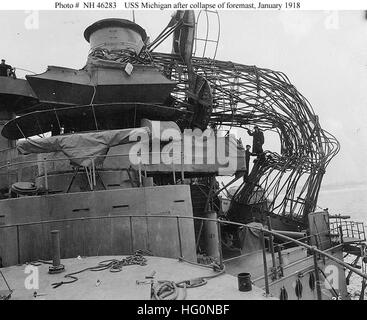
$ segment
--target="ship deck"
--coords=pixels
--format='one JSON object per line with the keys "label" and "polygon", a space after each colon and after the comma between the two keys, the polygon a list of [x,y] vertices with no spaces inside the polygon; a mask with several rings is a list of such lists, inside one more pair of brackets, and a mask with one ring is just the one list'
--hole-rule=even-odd
{"label": "ship deck", "polygon": [[[147,257],[147,265],[143,266],[138,265],[124,266],[120,272],[100,271],[86,271],[77,275],[78,281],[55,288],[52,287],[52,283],[71,280],[63,278],[65,274],[96,266],[99,262],[110,259],[116,259],[120,260],[125,256],[101,256],[81,258],[63,259],[61,263],[65,265],[65,272],[52,275],[48,273],[49,264],[42,264],[38,266],[39,284],[39,289],[26,289],[25,284],[26,277],[31,275],[25,273],[26,265],[21,265],[3,268],[2,271],[13,292],[11,299],[16,300],[102,300],[106,299],[115,300],[150,300],[150,284],[137,284],[137,281],[146,281],[146,276],[150,275],[155,271],[155,279],[173,281],[177,282],[215,274],[211,269],[182,262],[175,259],[156,257]],[[252,285],[252,292],[242,292],[238,290],[237,278],[225,273],[209,280],[205,286],[187,289],[186,300],[256,300],[275,299],[266,296],[264,290]],[[0,279],[0,289],[6,289],[5,283]],[[35,290],[38,295],[34,296]]]}

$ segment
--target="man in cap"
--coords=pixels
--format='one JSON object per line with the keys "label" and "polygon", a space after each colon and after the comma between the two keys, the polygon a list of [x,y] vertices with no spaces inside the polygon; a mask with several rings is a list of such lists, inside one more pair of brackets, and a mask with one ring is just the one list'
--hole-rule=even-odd
{"label": "man in cap", "polygon": [[262,131],[260,130],[258,126],[254,126],[254,131],[247,130],[248,134],[251,136],[253,136],[253,143],[252,150],[253,154],[260,155],[263,153],[262,145],[264,144],[264,135]]}
{"label": "man in cap", "polygon": [[11,66],[6,64],[5,61],[5,59],[1,59],[0,70],[0,76],[7,77],[11,76],[12,72],[12,68]]}

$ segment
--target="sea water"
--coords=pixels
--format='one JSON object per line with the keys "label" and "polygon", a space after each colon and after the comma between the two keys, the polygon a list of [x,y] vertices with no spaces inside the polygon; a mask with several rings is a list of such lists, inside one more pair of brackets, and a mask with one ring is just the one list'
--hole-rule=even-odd
{"label": "sea water", "polygon": [[[328,208],[330,214],[341,214],[350,216],[352,221],[364,222],[366,233],[367,219],[367,185],[350,185],[337,188],[323,188],[319,195],[318,206],[321,208]],[[351,294],[351,299],[359,299],[359,295],[361,286],[361,277],[352,274],[350,281],[350,285],[348,286],[348,290]],[[350,263],[355,259],[351,256],[345,259]],[[367,295],[365,292],[365,299],[367,299]]]}
{"label": "sea water", "polygon": [[319,194],[318,203],[319,208],[328,208],[331,215],[339,214],[346,215],[350,216],[352,221],[356,221],[363,222],[367,225],[367,185],[356,185],[352,186],[347,186],[336,188],[322,188]]}

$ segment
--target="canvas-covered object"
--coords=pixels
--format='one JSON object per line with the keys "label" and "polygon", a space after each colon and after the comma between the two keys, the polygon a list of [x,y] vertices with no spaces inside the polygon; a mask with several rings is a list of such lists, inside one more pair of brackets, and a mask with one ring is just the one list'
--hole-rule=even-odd
{"label": "canvas-covered object", "polygon": [[72,165],[86,167],[90,167],[93,159],[96,165],[102,164],[110,148],[118,145],[130,143],[130,136],[139,131],[144,130],[148,133],[149,128],[135,128],[131,129],[125,129],[104,131],[98,132],[78,133],[47,137],[43,138],[22,140],[17,142],[17,149],[21,154],[42,153],[61,153],[69,159]]}

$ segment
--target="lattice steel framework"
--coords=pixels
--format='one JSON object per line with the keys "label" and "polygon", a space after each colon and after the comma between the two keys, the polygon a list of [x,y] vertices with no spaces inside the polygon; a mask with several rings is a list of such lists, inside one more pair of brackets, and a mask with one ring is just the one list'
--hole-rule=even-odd
{"label": "lattice steel framework", "polygon": [[[250,125],[257,125],[263,130],[270,130],[276,132],[279,136],[281,147],[280,153],[265,150],[265,161],[260,161],[254,166],[247,183],[243,183],[234,196],[234,201],[242,203],[253,203],[256,195],[256,202],[267,201],[269,210],[275,213],[288,216],[297,220],[302,220],[309,213],[315,210],[320,187],[325,170],[332,158],[338,153],[340,146],[335,137],[321,128],[318,118],[309,102],[290,82],[286,75],[281,72],[229,62],[193,57],[192,64],[195,72],[205,78],[209,83],[213,93],[213,110],[210,116],[209,125],[216,128],[223,126],[246,128]],[[152,53],[152,57],[155,64],[160,65],[168,77],[178,82],[174,95],[178,102],[177,106],[184,108],[189,77],[187,67],[182,61],[180,57],[170,54]]]}

